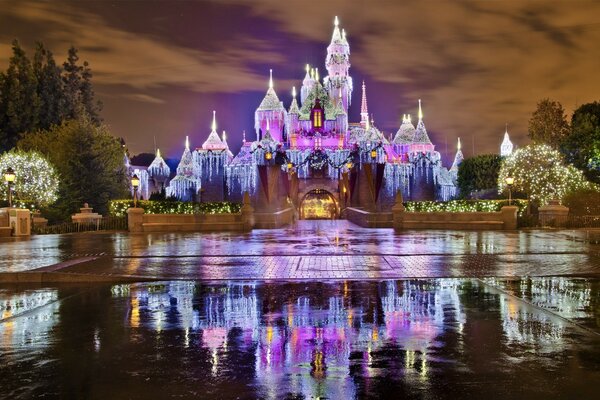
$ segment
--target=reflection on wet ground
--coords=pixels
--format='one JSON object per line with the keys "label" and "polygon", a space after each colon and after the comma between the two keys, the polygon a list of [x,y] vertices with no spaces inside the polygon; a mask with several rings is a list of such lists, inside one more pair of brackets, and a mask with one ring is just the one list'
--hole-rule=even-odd
{"label": "reflection on wet ground", "polygon": [[[484,282],[477,279],[444,279],[360,282],[356,281],[277,283],[242,282],[208,283],[181,281],[89,287],[23,288],[0,291],[0,397],[127,398],[263,398],[267,399],[438,398],[540,398],[597,398],[600,393],[600,336],[590,330],[597,329],[598,280],[555,278]],[[582,328],[569,319],[585,324],[589,329]]]}
{"label": "reflection on wet ground", "polygon": [[302,221],[291,227],[273,230],[256,230],[249,233],[211,233],[149,234],[131,235],[124,233],[98,233],[34,236],[30,241],[0,240],[0,248],[4,256],[0,260],[0,272],[12,272],[29,270],[75,258],[93,255],[101,255],[113,257],[225,256],[273,256],[332,255],[349,256],[372,255],[473,255],[576,253],[600,253],[597,235],[590,231],[516,231],[512,232],[494,231],[479,232],[465,231],[417,231],[395,232],[391,229],[368,229],[359,227],[347,221]]}

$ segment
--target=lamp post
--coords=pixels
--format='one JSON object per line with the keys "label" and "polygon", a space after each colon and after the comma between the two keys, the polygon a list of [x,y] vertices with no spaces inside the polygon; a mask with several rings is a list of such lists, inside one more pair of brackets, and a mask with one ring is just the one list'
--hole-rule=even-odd
{"label": "lamp post", "polygon": [[512,187],[514,183],[514,178],[510,176],[509,176],[505,178],[505,182],[508,188],[509,194],[509,206],[511,206],[512,199],[511,196]]}
{"label": "lamp post", "polygon": [[8,189],[8,198],[9,208],[13,207],[12,206],[12,186],[14,182],[16,177],[14,172],[12,168],[8,167],[5,172],[4,175],[5,182],[7,183]]}
{"label": "lamp post", "polygon": [[131,184],[133,188],[134,192],[134,208],[137,208],[137,193],[140,183],[139,176],[138,178],[137,174],[134,174],[131,179]]}

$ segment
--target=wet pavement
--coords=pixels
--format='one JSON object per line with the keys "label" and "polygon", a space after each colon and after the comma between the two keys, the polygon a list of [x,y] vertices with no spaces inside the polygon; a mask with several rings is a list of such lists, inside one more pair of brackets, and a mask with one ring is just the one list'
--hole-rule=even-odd
{"label": "wet pavement", "polygon": [[[360,399],[364,398],[449,399],[592,399],[600,396],[600,231],[541,231],[495,232],[418,231],[397,233],[388,229],[364,229],[343,221],[305,221],[291,228],[238,234],[149,234],[99,233],[35,236],[29,241],[1,240],[0,275],[40,268],[50,274],[83,277],[90,282],[101,276],[114,284],[0,284],[0,398],[41,398],[142,399],[155,398],[280,399]],[[140,282],[123,284],[124,277]]]}
{"label": "wet pavement", "polygon": [[[247,282],[207,283],[180,281],[90,287],[16,288],[1,290],[3,319],[0,325],[0,398],[139,398],[300,399],[322,398],[335,399],[372,398],[442,399],[473,398],[593,399],[600,395],[600,328],[590,308],[600,297],[597,281],[560,278],[540,278],[537,282],[514,281],[511,286],[539,294],[536,306],[476,279],[446,279],[363,282],[354,281],[286,283]],[[538,305],[554,301],[553,293],[534,288],[569,288],[568,297],[579,318],[588,321],[586,328],[563,317],[573,317],[571,310],[561,316]]]}

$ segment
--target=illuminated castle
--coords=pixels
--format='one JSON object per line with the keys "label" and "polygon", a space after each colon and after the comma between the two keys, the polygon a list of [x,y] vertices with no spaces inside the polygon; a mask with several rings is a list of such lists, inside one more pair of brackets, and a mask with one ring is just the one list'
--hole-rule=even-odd
{"label": "illuminated castle", "polygon": [[[255,111],[254,128],[255,140],[248,140],[244,131],[241,149],[235,157],[230,151],[224,131],[221,137],[217,134],[214,111],[212,129],[202,146],[192,151],[187,144],[175,177],[168,183],[167,194],[183,200],[198,200],[207,201],[230,200],[239,201],[245,191],[255,198],[266,197],[270,202],[264,166],[278,166],[281,171],[285,197],[299,207],[309,192],[316,192],[332,198],[338,213],[347,205],[364,206],[369,201],[378,204],[377,208],[386,208],[391,204],[396,193],[401,191],[405,199],[448,200],[456,195],[456,165],[450,170],[442,166],[440,154],[432,143],[426,130],[421,100],[418,101],[418,120],[415,128],[410,115],[405,115],[394,139],[388,140],[369,118],[365,82],[361,84],[360,121],[355,123],[347,121],[354,88],[353,80],[350,74],[350,48],[345,31],[340,29],[337,16],[325,61],[326,75],[322,80],[318,69],[307,66],[297,99],[296,87],[292,88],[292,99],[287,109],[276,93],[271,70],[267,92]],[[462,161],[462,153],[455,158],[456,162]],[[152,172],[148,170],[148,179],[153,180]],[[365,194],[370,189],[370,197]]]}

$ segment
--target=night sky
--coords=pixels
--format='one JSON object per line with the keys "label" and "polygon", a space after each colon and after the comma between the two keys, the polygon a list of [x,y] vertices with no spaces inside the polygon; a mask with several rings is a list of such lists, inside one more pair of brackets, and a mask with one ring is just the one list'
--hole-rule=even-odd
{"label": "night sky", "polygon": [[322,77],[326,75],[324,61],[336,14],[340,19],[340,26],[346,30],[351,49],[351,73],[355,86],[350,114],[351,122],[359,120],[361,80],[366,80],[369,108],[378,127],[388,135],[397,131],[404,112],[416,115],[417,99],[423,99],[425,122],[432,140],[445,157],[454,152],[456,137],[462,137],[464,154],[498,152],[506,122],[515,144],[525,145],[527,122],[538,101],[546,96],[561,102],[569,113],[580,104],[600,99],[600,1],[329,1],[201,1],[171,2],[129,1],[29,2],[0,0],[0,68],[6,69],[12,39],[18,38],[31,56],[35,40],[44,42],[62,63],[71,44],[80,49],[80,58],[91,63],[97,97],[105,103],[102,115],[114,134],[125,138],[132,154],[154,151],[154,139],[168,157],[179,157],[187,134],[193,146],[200,146],[209,133],[213,108],[217,113],[218,131],[227,130],[231,148],[237,152],[243,129],[253,139],[253,114],[267,89],[269,67],[274,70],[275,91],[288,108],[291,98],[291,86],[300,88],[306,62],[318,67]]}

